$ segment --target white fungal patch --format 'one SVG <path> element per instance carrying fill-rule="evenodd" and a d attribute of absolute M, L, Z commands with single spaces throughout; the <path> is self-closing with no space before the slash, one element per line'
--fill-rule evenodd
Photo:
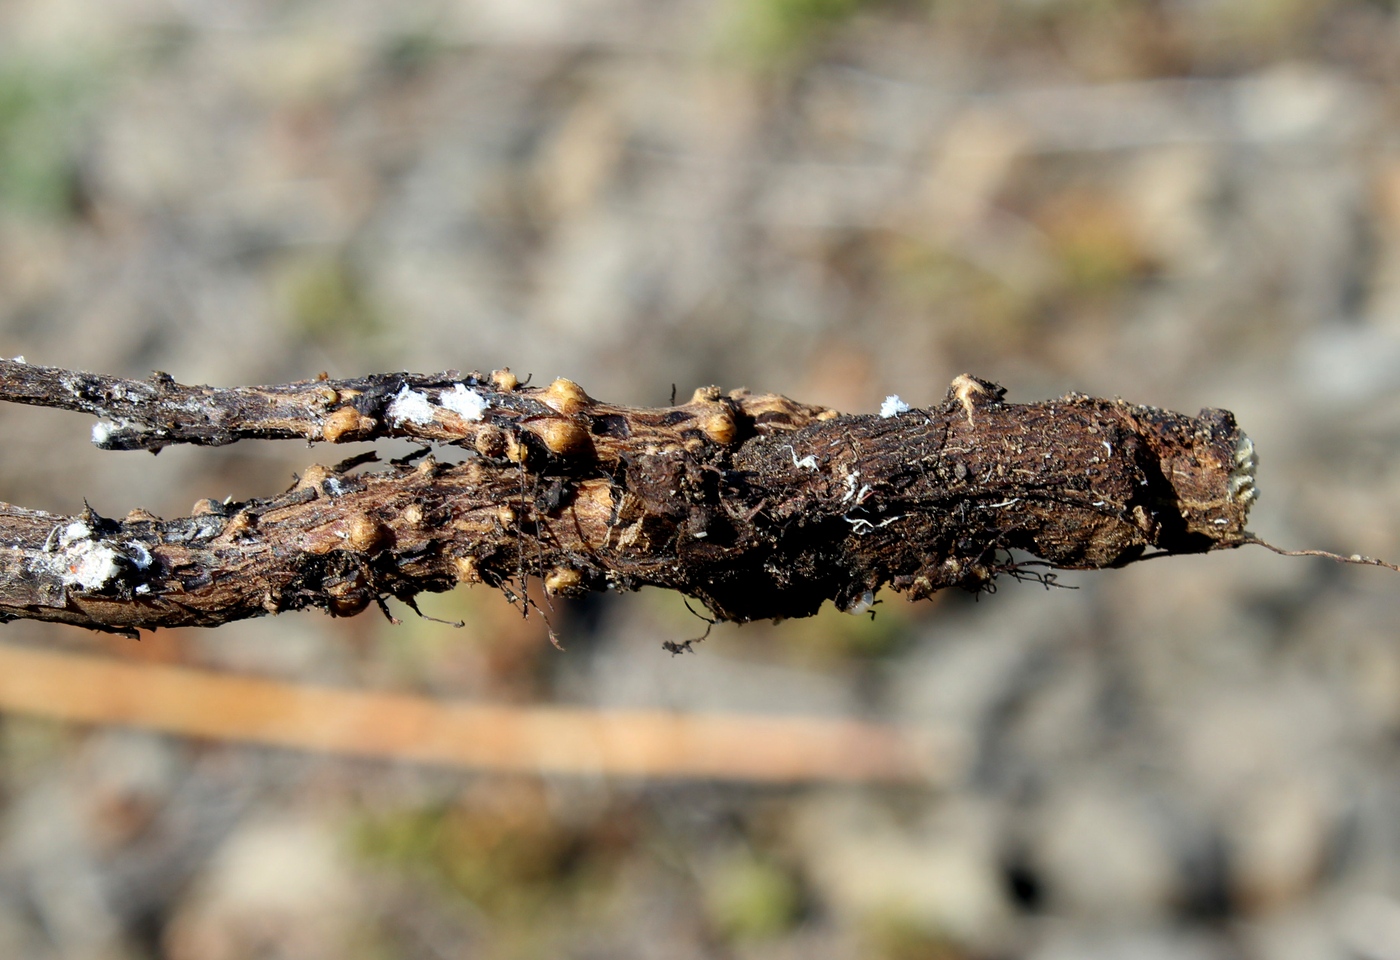
<path fill-rule="evenodd" d="M 1257 456 L 1253 442 L 1248 436 L 1241 435 L 1236 447 L 1234 458 L 1237 465 L 1247 465 L 1251 470 L 1257 465 Z"/>
<path fill-rule="evenodd" d="M 842 503 L 850 500 L 856 495 L 856 483 L 860 476 L 860 471 L 851 471 L 847 468 L 848 472 L 843 477 L 843 481 L 845 492 L 842 498 Z"/>
<path fill-rule="evenodd" d="M 120 578 L 133 567 L 143 571 L 151 566 L 154 559 L 149 549 L 139 542 L 127 541 L 119 545 L 94 538 L 94 531 L 86 521 L 80 519 L 52 529 L 44 548 L 46 555 L 35 567 L 50 575 L 56 574 L 64 586 L 86 591 L 99 590 Z"/>
<path fill-rule="evenodd" d="M 852 528 L 852 532 L 858 535 L 862 535 L 872 530 L 882 529 L 900 520 L 904 519 L 906 515 L 895 515 L 876 523 L 864 518 L 854 518 L 847 516 L 842 517 Z"/>
<path fill-rule="evenodd" d="M 389 404 L 386 412 L 389 419 L 394 425 L 400 425 L 406 422 L 424 424 L 432 421 L 435 408 L 427 396 L 421 392 L 413 391 L 405 384 Z"/>
<path fill-rule="evenodd" d="M 99 421 L 92 426 L 91 436 L 93 445 L 101 446 L 107 443 L 113 433 L 118 429 L 118 425 L 105 421 Z"/>
<path fill-rule="evenodd" d="M 90 538 L 92 534 L 91 528 L 83 521 L 77 520 L 64 527 L 59 536 L 59 547 L 67 548 L 72 543 Z"/>
<path fill-rule="evenodd" d="M 444 391 L 440 394 L 439 401 L 442 407 L 457 414 L 468 421 L 481 421 L 489 404 L 485 398 L 473 390 L 458 382 L 449 390 Z"/>
<path fill-rule="evenodd" d="M 12 362 L 23 364 L 28 363 L 23 355 L 19 355 L 12 358 Z"/>
<path fill-rule="evenodd" d="M 126 555 L 137 568 L 144 570 L 150 566 L 153 558 L 149 550 L 142 544 L 133 541 L 128 541 L 123 545 L 126 550 Z"/>
<path fill-rule="evenodd" d="M 1251 439 L 1242 434 L 1233 454 L 1234 467 L 1229 476 L 1229 495 L 1237 501 L 1247 504 L 1258 498 L 1258 492 L 1254 482 L 1258 461 L 1254 445 Z"/>
<path fill-rule="evenodd" d="M 897 395 L 889 395 L 885 399 L 880 408 L 880 416 L 883 418 L 891 418 L 903 413 L 908 412 L 911 408 L 909 404 L 904 401 Z"/>
<path fill-rule="evenodd" d="M 800 459 L 796 456 L 795 448 L 791 445 L 785 445 L 789 451 L 793 464 L 796 469 L 802 469 L 814 471 L 818 469 L 818 463 L 814 455 L 809 454 Z"/>
<path fill-rule="evenodd" d="M 85 540 L 68 546 L 63 555 L 62 581 L 67 586 L 75 586 L 86 591 L 98 590 L 122 574 L 119 562 L 121 555 L 109 545 L 100 541 Z"/>

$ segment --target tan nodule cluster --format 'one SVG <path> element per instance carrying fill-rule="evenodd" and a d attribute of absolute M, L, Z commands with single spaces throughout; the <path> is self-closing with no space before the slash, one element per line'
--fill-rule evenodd
<path fill-rule="evenodd" d="M 345 578 L 327 582 L 323 587 L 327 602 L 328 611 L 334 616 L 346 617 L 355 615 L 364 610 L 369 604 L 371 597 L 363 582 L 363 577 L 355 572 Z"/>
<path fill-rule="evenodd" d="M 311 489 L 320 492 L 325 481 L 333 477 L 335 473 L 328 467 L 321 464 L 313 464 L 306 467 L 293 489 Z"/>
<path fill-rule="evenodd" d="M 950 395 L 960 403 L 964 410 L 969 424 L 974 425 L 974 412 L 975 404 L 974 397 L 987 394 L 986 388 L 976 379 L 966 374 L 962 374 L 953 379 L 950 385 Z"/>
<path fill-rule="evenodd" d="M 346 442 L 370 436 L 378 424 L 374 418 L 364 415 L 353 406 L 347 405 L 339 408 L 326 417 L 322 426 L 322 435 L 325 440 L 333 443 Z"/>
<path fill-rule="evenodd" d="M 595 403 L 578 384 L 565 378 L 557 378 L 536 397 L 540 402 L 559 413 L 569 416 L 581 412 Z"/>
<path fill-rule="evenodd" d="M 559 419 L 551 419 L 531 423 L 527 428 L 541 439 L 547 449 L 553 454 L 560 456 L 581 456 L 592 452 L 592 443 L 587 429 L 573 420 Z"/>
<path fill-rule="evenodd" d="M 392 538 L 391 532 L 385 524 L 377 518 L 367 513 L 359 513 L 349 520 L 345 534 L 346 543 L 354 551 L 366 553 L 374 553 L 389 545 Z"/>
<path fill-rule="evenodd" d="M 224 537 L 235 539 L 252 536 L 256 527 L 256 517 L 247 510 L 241 510 L 230 519 L 221 532 Z"/>
<path fill-rule="evenodd" d="M 528 449 L 518 436 L 513 433 L 505 433 L 504 438 L 504 450 L 507 460 L 516 463 L 524 463 L 528 457 Z"/>
<path fill-rule="evenodd" d="M 733 413 L 727 405 L 717 402 L 706 404 L 706 410 L 698 417 L 700 429 L 709 440 L 720 445 L 728 445 L 734 441 L 738 433 L 738 427 Z"/>
<path fill-rule="evenodd" d="M 482 583 L 478 561 L 472 556 L 456 557 L 453 563 L 458 582 L 466 583 Z"/>
<path fill-rule="evenodd" d="M 579 586 L 583 582 L 582 574 L 573 567 L 554 567 L 544 578 L 544 585 L 547 595 L 556 596 Z"/>

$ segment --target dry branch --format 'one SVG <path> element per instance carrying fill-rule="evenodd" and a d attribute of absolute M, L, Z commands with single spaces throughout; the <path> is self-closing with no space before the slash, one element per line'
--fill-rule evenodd
<path fill-rule="evenodd" d="M 886 583 L 917 598 L 949 586 L 983 589 L 999 574 L 1027 569 L 1010 551 L 1026 551 L 1053 568 L 1117 567 L 1154 552 L 1196 553 L 1254 542 L 1243 525 L 1254 494 L 1254 447 L 1226 410 L 1203 410 L 1197 417 L 1079 395 L 1033 404 L 1004 403 L 1002 387 L 969 376 L 957 377 L 942 405 L 884 416 L 843 414 L 779 397 L 702 388 L 684 405 L 645 410 L 597 402 L 569 380 L 528 388 L 510 374 L 386 375 L 239 389 L 182 386 L 163 373 L 139 382 L 0 360 L 0 399 L 96 414 L 93 441 L 105 449 L 150 449 L 177 443 L 220 445 L 253 438 L 342 441 L 403 437 L 472 451 L 461 464 L 441 464 L 428 452 L 375 474 L 353 472 L 365 459 L 310 468 L 280 497 L 223 504 L 201 500 L 188 518 L 164 520 L 138 509 L 119 521 L 87 513 L 71 518 L 0 505 L 0 619 L 33 618 L 107 630 L 206 625 L 312 606 L 349 616 L 391 595 L 409 603 L 419 592 L 448 590 L 460 581 L 488 583 L 527 603 L 530 578 L 539 577 L 549 595 L 659 585 L 701 600 L 721 620 L 810 616 L 828 599 L 849 610 Z"/>
<path fill-rule="evenodd" d="M 444 701 L 419 696 L 316 687 L 165 665 L 125 663 L 101 657 L 26 649 L 0 644 L 0 710 L 72 722 L 130 726 L 186 736 L 483 771 L 659 778 L 698 778 L 771 783 L 825 782 L 940 783 L 955 775 L 961 763 L 957 739 L 947 734 L 838 718 L 720 713 L 680 713 L 662 710 L 599 710 Z"/>

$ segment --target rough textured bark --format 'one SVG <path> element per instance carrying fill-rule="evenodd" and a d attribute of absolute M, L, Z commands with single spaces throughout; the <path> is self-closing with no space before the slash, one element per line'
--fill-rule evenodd
<path fill-rule="evenodd" d="M 464 582 L 486 582 L 527 603 L 532 576 L 552 595 L 659 585 L 698 599 L 720 620 L 810 616 L 826 599 L 853 610 L 884 584 L 918 597 L 949 586 L 983 589 L 997 574 L 1027 569 L 1010 551 L 1026 551 L 1051 568 L 1112 568 L 1155 552 L 1196 553 L 1254 542 L 1243 526 L 1254 495 L 1254 447 L 1226 410 L 1203 410 L 1197 417 L 1078 395 L 1032 404 L 1006 403 L 1000 386 L 970 376 L 957 377 L 942 405 L 884 416 L 843 414 L 778 397 L 704 388 L 678 407 L 638 409 L 597 402 L 569 380 L 530 388 L 510 374 L 387 375 L 240 389 L 180 386 L 164 373 L 136 382 L 0 360 L 0 399 L 87 412 L 103 418 L 92 435 L 104 449 L 151 449 L 175 443 L 218 445 L 250 438 L 295 438 L 339 442 L 395 436 L 467 448 L 467 461 L 443 465 L 429 451 L 377 473 L 355 472 L 366 460 L 311 467 L 280 497 L 223 504 L 201 500 L 188 518 L 164 520 L 139 510 L 118 521 L 86 513 L 72 518 L 0 505 L 0 619 L 35 618 L 110 630 L 210 624 L 310 607 L 349 616 L 391 595 L 405 601 Z"/>

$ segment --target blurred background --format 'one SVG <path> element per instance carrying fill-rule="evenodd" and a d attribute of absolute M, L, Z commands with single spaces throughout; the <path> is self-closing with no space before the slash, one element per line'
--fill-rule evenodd
<path fill-rule="evenodd" d="M 1230 407 L 1262 453 L 1253 529 L 1277 543 L 1400 558 L 1400 15 L 1393 0 L 252 0 L 0 0 L 0 352 L 47 364 L 227 385 L 391 371 L 509 367 L 540 382 L 566 375 L 606 400 L 655 406 L 711 382 L 872 413 L 887 393 L 927 406 L 963 371 L 1000 381 L 1017 401 L 1081 391 L 1183 410 Z M 5 714 L 0 719 L 0 956 L 20 958 L 870 958 L 885 960 L 1397 960 L 1400 944 L 1400 580 L 1385 572 L 1248 550 L 1061 578 L 1073 591 L 1005 582 L 995 596 L 884 597 L 875 615 L 716 628 L 692 657 L 660 649 L 702 631 L 677 598 L 651 591 L 558 608 L 553 619 L 567 652 L 485 587 L 424 599 L 425 612 L 466 625 L 305 614 L 129 641 L 32 623 L 4 626 L 3 644 L 334 687 L 527 707 L 630 708 L 878 722 L 943 743 L 922 779 L 899 785 L 533 773 L 369 760 Z M 0 408 L 0 500 L 60 512 L 187 514 L 196 498 L 271 496 L 308 464 L 347 453 L 289 443 L 145 454 L 96 452 L 79 415 Z"/>

